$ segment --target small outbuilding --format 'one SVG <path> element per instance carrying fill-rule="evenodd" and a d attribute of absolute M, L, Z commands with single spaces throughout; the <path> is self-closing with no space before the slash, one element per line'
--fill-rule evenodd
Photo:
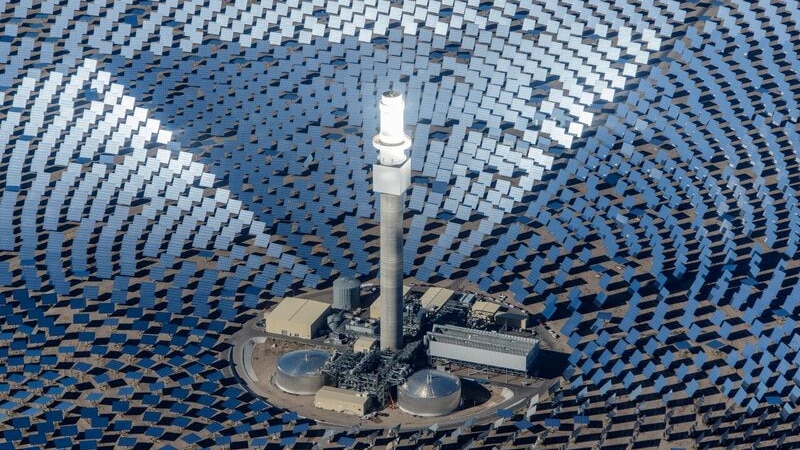
<path fill-rule="evenodd" d="M 354 342 L 353 347 L 353 352 L 367 352 L 371 350 L 375 346 L 378 341 L 375 337 L 365 336 L 361 336 Z"/>
<path fill-rule="evenodd" d="M 318 390 L 315 396 L 314 405 L 317 408 L 358 416 L 362 416 L 370 412 L 373 404 L 372 399 L 368 393 L 356 391 L 329 386 L 324 386 Z"/>
<path fill-rule="evenodd" d="M 529 324 L 529 315 L 523 312 L 512 311 L 509 311 L 500 313 L 495 316 L 495 322 L 500 326 L 512 330 L 518 330 L 528 328 Z"/>
<path fill-rule="evenodd" d="M 471 308 L 471 312 L 474 317 L 481 317 L 489 321 L 493 321 L 495 317 L 501 309 L 501 305 L 497 303 L 485 301 L 476 301 Z"/>

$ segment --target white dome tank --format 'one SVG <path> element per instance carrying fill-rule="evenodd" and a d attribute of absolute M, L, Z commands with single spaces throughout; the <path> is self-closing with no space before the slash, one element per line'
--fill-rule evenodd
<path fill-rule="evenodd" d="M 273 377 L 274 384 L 283 391 L 298 395 L 314 395 L 325 383 L 325 376 L 322 372 L 323 367 L 330 357 L 328 352 L 320 350 L 306 349 L 288 352 L 277 359 L 276 371 Z"/>
<path fill-rule="evenodd" d="M 402 384 L 398 388 L 398 405 L 400 409 L 409 414 L 420 416 L 438 416 L 447 414 L 453 411 L 459 406 L 461 397 L 461 383 L 459 378 L 449 373 L 431 369 L 424 369 L 413 374 Z"/>

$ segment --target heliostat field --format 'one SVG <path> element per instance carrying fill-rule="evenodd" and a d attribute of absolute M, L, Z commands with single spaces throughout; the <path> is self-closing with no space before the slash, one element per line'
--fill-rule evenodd
<path fill-rule="evenodd" d="M 3 448 L 270 448 L 351 447 L 530 448 L 791 448 L 797 446 L 800 344 L 797 326 L 800 156 L 799 6 L 796 1 L 549 1 L 224 1 L 5 1 L 0 11 L 0 359 L 0 443 Z M 498 411 L 492 421 L 416 430 L 332 429 L 258 400 L 240 385 L 229 363 L 230 337 L 275 296 L 329 287 L 339 275 L 370 281 L 378 275 L 378 204 L 372 188 L 379 95 L 390 88 L 404 93 L 413 185 L 406 194 L 404 274 L 426 284 L 460 279 L 490 293 L 508 295 L 554 327 L 572 350 L 560 389 L 530 407 Z"/>

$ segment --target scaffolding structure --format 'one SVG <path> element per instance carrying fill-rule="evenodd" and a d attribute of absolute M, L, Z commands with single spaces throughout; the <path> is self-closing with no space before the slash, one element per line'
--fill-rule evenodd
<path fill-rule="evenodd" d="M 459 301 L 455 301 L 451 299 L 440 308 L 432 318 L 430 322 L 437 324 L 462 326 L 466 325 L 468 321 L 470 312 L 470 306 Z"/>
<path fill-rule="evenodd" d="M 403 382 L 413 372 L 412 362 L 416 360 L 415 355 L 421 350 L 421 342 L 417 341 L 406 346 L 397 352 L 376 349 L 363 353 L 356 353 L 349 349 L 336 353 L 325 365 L 322 369 L 332 386 L 370 394 L 380 406 L 385 405 L 389 399 L 389 390 Z"/>
<path fill-rule="evenodd" d="M 424 321 L 424 315 L 425 311 L 421 308 L 421 304 L 418 297 L 413 297 L 409 298 L 407 297 L 405 305 L 405 312 L 403 320 L 403 332 L 405 336 L 411 336 L 416 337 L 421 335 Z"/>

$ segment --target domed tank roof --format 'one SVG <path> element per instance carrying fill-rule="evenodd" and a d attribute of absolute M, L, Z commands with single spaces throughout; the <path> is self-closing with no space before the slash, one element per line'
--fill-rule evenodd
<path fill-rule="evenodd" d="M 437 398 L 446 397 L 456 392 L 460 392 L 461 386 L 460 379 L 452 374 L 432 369 L 425 369 L 417 372 L 410 376 L 400 387 L 407 395 L 419 398 Z"/>
<path fill-rule="evenodd" d="M 334 287 L 353 288 L 360 288 L 360 283 L 357 279 L 344 277 L 338 277 L 334 282 Z"/>
<path fill-rule="evenodd" d="M 320 350 L 310 349 L 303 349 L 290 352 L 283 355 L 278 359 L 277 364 L 278 369 L 284 373 L 291 376 L 307 376 L 320 374 L 323 366 L 330 356 L 328 352 Z"/>

